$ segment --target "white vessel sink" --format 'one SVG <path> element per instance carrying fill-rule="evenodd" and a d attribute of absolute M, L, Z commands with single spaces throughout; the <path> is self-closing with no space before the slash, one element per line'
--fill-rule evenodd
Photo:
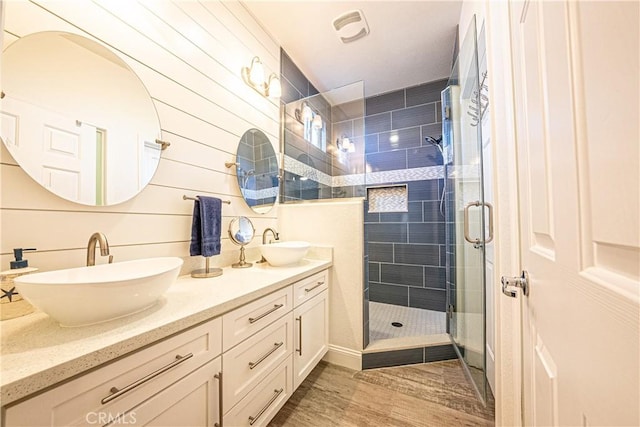
<path fill-rule="evenodd" d="M 280 242 L 260 245 L 260 251 L 269 264 L 273 266 L 285 266 L 297 263 L 306 255 L 310 246 L 309 242 L 299 241 L 288 241 L 284 242 Z"/>
<path fill-rule="evenodd" d="M 159 257 L 138 260 L 61 270 L 21 276 L 14 279 L 18 292 L 33 305 L 50 316 L 64 326 L 84 326 L 111 320 L 141 311 L 155 304 L 160 297 L 175 281 L 183 263 L 182 259 L 175 257 Z"/>

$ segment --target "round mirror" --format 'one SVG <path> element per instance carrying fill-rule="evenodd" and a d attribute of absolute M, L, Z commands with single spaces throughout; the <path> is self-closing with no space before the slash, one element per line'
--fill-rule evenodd
<path fill-rule="evenodd" d="M 263 214 L 269 212 L 275 203 L 277 198 L 279 186 L 279 168 L 276 154 L 266 134 L 258 129 L 252 128 L 245 132 L 239 142 L 236 157 L 237 180 L 242 195 L 247 204 L 254 212 Z"/>
<path fill-rule="evenodd" d="M 244 268 L 251 267 L 253 263 L 247 263 L 245 257 L 245 250 L 244 246 L 251 242 L 255 233 L 255 229 L 249 218 L 243 216 L 232 219 L 230 223 L 228 231 L 230 239 L 236 244 L 241 246 L 240 253 L 240 258 L 238 263 L 232 264 L 232 268 Z"/>
<path fill-rule="evenodd" d="M 26 36 L 14 42 L 3 52 L 1 73 L 3 97 L 0 106 L 2 117 L 0 136 L 9 152 L 26 173 L 48 190 L 65 199 L 82 204 L 98 206 L 118 204 L 134 197 L 149 183 L 159 163 L 161 147 L 156 141 L 160 136 L 159 120 L 153 102 L 141 81 L 125 62 L 103 45 L 79 35 L 61 32 L 41 32 Z"/>

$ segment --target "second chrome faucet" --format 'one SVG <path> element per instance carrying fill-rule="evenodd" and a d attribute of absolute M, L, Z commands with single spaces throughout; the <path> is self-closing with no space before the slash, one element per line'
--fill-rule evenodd
<path fill-rule="evenodd" d="M 262 235 L 262 245 L 267 244 L 267 236 L 270 231 L 274 235 L 274 240 L 278 241 L 279 239 L 279 233 L 274 229 L 270 227 L 269 227 L 264 230 L 264 231 Z M 264 257 L 263 255 L 258 263 L 263 263 L 267 261 Z"/>
<path fill-rule="evenodd" d="M 267 235 L 270 231 L 273 234 L 274 238 L 276 241 L 279 240 L 279 233 L 274 229 L 270 227 L 269 227 L 265 229 L 262 235 L 262 244 L 266 244 L 267 243 L 266 241 Z"/>

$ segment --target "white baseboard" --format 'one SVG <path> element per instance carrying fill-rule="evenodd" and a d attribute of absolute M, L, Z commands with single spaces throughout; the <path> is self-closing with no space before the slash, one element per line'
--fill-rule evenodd
<path fill-rule="evenodd" d="M 329 349 L 323 358 L 324 361 L 358 371 L 362 370 L 362 352 L 334 345 L 329 345 Z"/>

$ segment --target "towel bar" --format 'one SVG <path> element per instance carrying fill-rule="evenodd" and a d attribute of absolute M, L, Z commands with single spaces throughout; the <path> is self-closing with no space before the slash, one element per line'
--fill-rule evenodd
<path fill-rule="evenodd" d="M 210 267 L 210 257 L 205 257 L 205 269 L 198 269 L 191 272 L 191 277 L 196 278 L 206 278 L 217 277 L 223 274 L 223 270 L 220 268 L 214 268 Z"/>
<path fill-rule="evenodd" d="M 196 198 L 195 197 L 191 197 L 184 195 L 183 196 L 183 200 L 196 200 Z M 231 201 L 227 200 L 222 200 L 222 203 L 229 204 L 231 204 Z"/>

